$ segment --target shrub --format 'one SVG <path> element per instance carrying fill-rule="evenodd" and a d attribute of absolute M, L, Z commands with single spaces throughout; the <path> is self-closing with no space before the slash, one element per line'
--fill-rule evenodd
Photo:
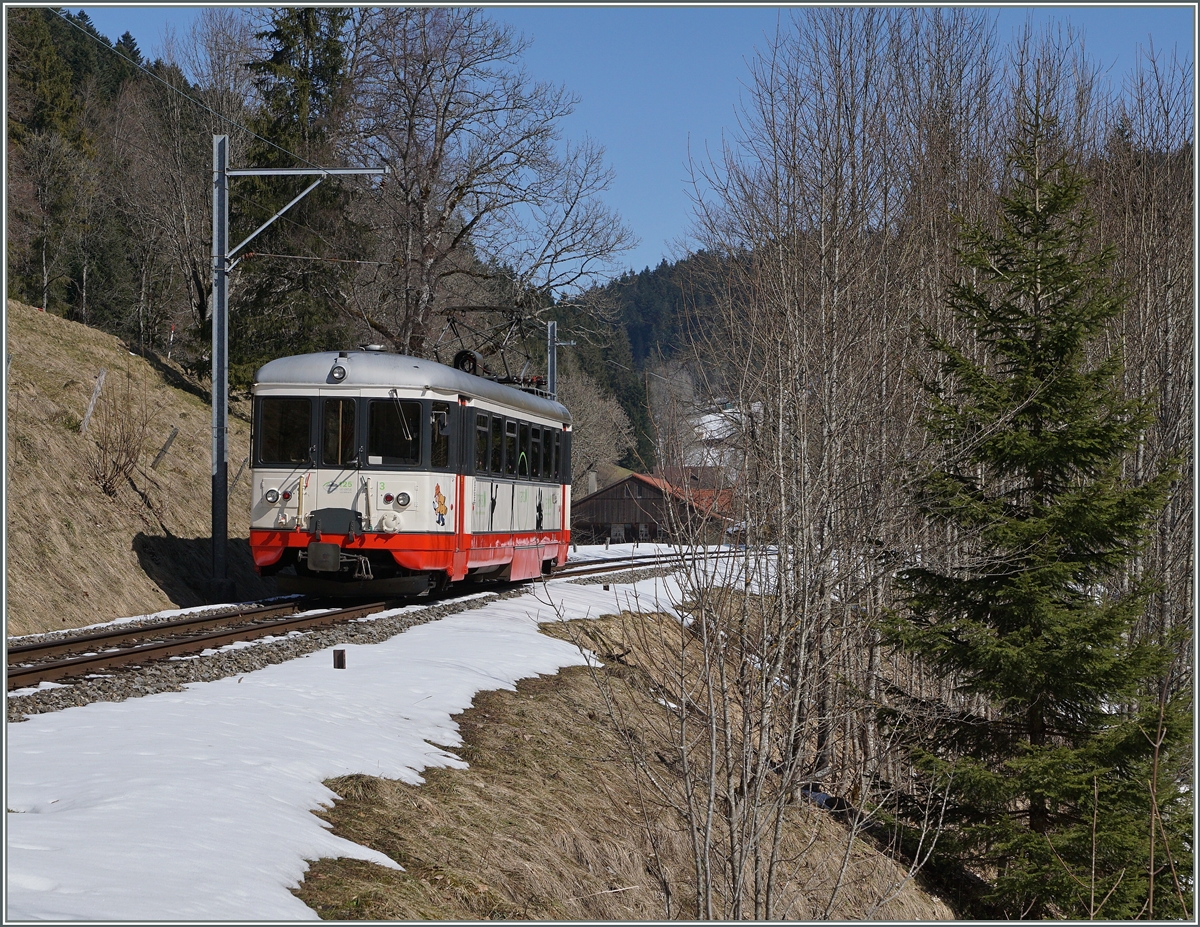
<path fill-rule="evenodd" d="M 85 454 L 89 474 L 107 495 L 115 496 L 118 484 L 132 474 L 144 450 L 153 414 L 146 384 L 127 372 L 123 378 L 114 377 L 118 382 L 102 392 L 98 399 L 89 431 L 90 439 Z"/>

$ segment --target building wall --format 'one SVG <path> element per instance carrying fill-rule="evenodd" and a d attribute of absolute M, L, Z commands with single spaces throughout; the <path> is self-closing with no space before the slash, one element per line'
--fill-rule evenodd
<path fill-rule="evenodd" d="M 662 491 L 636 480 L 627 479 L 607 488 L 575 505 L 572 518 L 573 530 L 584 533 L 589 531 L 597 537 L 612 537 L 612 526 L 630 526 L 624 533 L 626 541 L 642 539 L 641 525 L 647 525 L 646 539 L 654 540 L 666 535 L 669 523 L 667 509 Z M 641 499 L 635 495 L 641 489 Z"/>

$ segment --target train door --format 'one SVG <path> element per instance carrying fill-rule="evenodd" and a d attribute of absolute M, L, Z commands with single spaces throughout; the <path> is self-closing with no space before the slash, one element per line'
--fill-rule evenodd
<path fill-rule="evenodd" d="M 470 542 L 466 535 L 470 529 L 465 515 L 468 507 L 467 473 L 471 471 L 472 457 L 475 451 L 476 420 L 466 398 L 459 396 L 457 438 L 454 442 L 452 456 L 454 463 L 457 507 L 454 520 L 455 530 L 455 548 L 451 573 L 453 579 L 460 580 L 466 576 L 470 547 Z"/>
<path fill-rule="evenodd" d="M 310 503 L 308 529 L 316 533 L 336 535 L 360 535 L 364 529 L 369 516 L 364 509 L 367 488 L 359 467 L 365 449 L 361 445 L 357 391 L 340 390 L 321 390 L 318 408 L 315 489 Z"/>

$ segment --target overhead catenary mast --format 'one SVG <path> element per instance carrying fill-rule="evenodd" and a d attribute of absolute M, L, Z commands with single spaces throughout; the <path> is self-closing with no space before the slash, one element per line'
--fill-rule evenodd
<path fill-rule="evenodd" d="M 212 353 L 212 575 L 206 595 L 210 603 L 224 603 L 236 597 L 236 590 L 227 568 L 228 518 L 228 457 L 227 440 L 228 416 L 228 276 L 237 263 L 235 256 L 250 242 L 317 186 L 326 176 L 358 174 L 375 175 L 387 173 L 387 168 L 252 168 L 232 169 L 228 167 L 228 135 L 214 135 L 213 140 Z M 228 179 L 237 176 L 317 176 L 316 180 L 231 250 L 228 246 L 229 209 L 228 198 Z"/>

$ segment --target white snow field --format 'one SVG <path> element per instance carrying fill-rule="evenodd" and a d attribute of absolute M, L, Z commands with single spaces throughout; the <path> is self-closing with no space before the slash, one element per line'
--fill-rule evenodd
<path fill-rule="evenodd" d="M 378 645 L 346 645 L 346 670 L 335 670 L 329 649 L 243 675 L 116 703 L 101 702 L 31 717 L 6 727 L 6 920 L 315 920 L 318 915 L 291 894 L 313 858 L 346 856 L 398 868 L 388 857 L 333 835 L 312 811 L 336 799 L 322 781 L 356 772 L 420 783 L 423 768 L 467 765 L 447 750 L 462 743 L 452 715 L 466 709 L 480 690 L 513 689 L 517 680 L 586 661 L 578 648 L 538 632 L 539 622 L 597 616 L 630 607 L 672 611 L 680 593 L 671 577 L 630 584 L 579 585 L 558 579 L 522 595 L 415 627 Z M 618 556 L 633 545 L 579 549 L 572 562 Z"/>

